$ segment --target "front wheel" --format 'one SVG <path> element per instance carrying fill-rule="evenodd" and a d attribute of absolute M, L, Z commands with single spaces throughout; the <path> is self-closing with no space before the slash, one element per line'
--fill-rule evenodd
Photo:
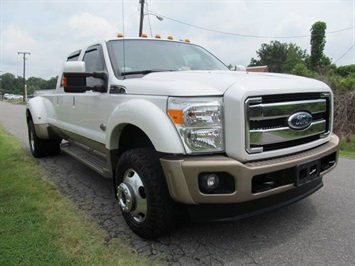
<path fill-rule="evenodd" d="M 177 205 L 171 198 L 167 186 L 162 168 L 157 154 L 155 150 L 147 148 L 140 148 L 127 151 L 120 158 L 118 162 L 115 178 L 115 189 L 117 198 L 125 220 L 128 225 L 135 233 L 143 238 L 150 239 L 168 232 L 175 226 L 177 214 Z"/>

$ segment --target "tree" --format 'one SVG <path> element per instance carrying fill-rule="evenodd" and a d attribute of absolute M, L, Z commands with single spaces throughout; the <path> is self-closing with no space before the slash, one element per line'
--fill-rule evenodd
<path fill-rule="evenodd" d="M 30 77 L 27 81 L 27 88 L 28 94 L 33 94 L 34 92 L 35 91 L 43 89 L 44 86 L 45 88 L 46 82 L 44 79 L 35 77 Z"/>
<path fill-rule="evenodd" d="M 46 81 L 46 86 L 42 89 L 55 89 L 56 87 L 57 82 L 58 78 L 58 76 L 54 77 L 52 77 L 52 78 Z"/>
<path fill-rule="evenodd" d="M 285 73 L 291 73 L 294 68 L 295 68 L 297 64 L 304 64 L 309 56 L 308 55 L 306 52 L 306 50 L 303 50 L 298 46 L 296 44 L 290 43 L 289 45 L 288 43 L 287 56 L 287 57 L 285 61 L 283 62 L 282 67 L 282 72 Z"/>
<path fill-rule="evenodd" d="M 267 65 L 270 72 L 276 72 L 281 73 L 282 71 L 282 65 L 285 61 L 287 57 L 287 44 L 283 43 L 281 43 L 278 41 L 272 41 L 270 42 L 272 43 L 268 44 L 263 43 L 260 49 L 256 52 L 258 56 L 261 59 L 257 60 L 253 58 L 252 58 L 249 66 L 262 66 Z"/>
<path fill-rule="evenodd" d="M 22 94 L 23 89 L 22 84 L 22 77 L 16 77 L 12 74 L 10 73 L 6 73 L 0 76 L 1 80 L 1 87 L 4 93 Z"/>
<path fill-rule="evenodd" d="M 325 57 L 323 53 L 326 41 L 325 38 L 326 23 L 324 22 L 318 21 L 312 25 L 311 32 L 311 42 L 310 40 L 311 48 L 311 53 L 309 63 L 310 61 L 310 66 L 313 70 L 317 70 L 320 67 L 322 58 Z"/>
<path fill-rule="evenodd" d="M 16 77 L 12 74 L 10 73 L 4 73 L 6 74 L 0 75 L 0 79 L 1 91 L 3 93 L 17 94 L 22 95 L 23 91 L 23 80 L 21 76 Z M 40 90 L 55 89 L 58 77 L 53 77 L 49 80 L 45 80 L 41 78 L 33 77 L 31 77 L 26 80 L 27 89 L 27 93 L 33 95 L 34 91 Z"/>
<path fill-rule="evenodd" d="M 288 44 L 277 41 L 271 41 L 270 44 L 262 44 L 260 49 L 256 52 L 259 58 L 259 60 L 252 58 L 249 66 L 262 66 L 267 65 L 270 72 L 286 73 L 290 73 L 297 64 L 304 63 L 308 56 L 306 50 L 302 50 L 298 45 L 292 43 Z"/>
<path fill-rule="evenodd" d="M 296 64 L 290 73 L 294 75 L 302 76 L 307 77 L 313 77 L 315 73 L 308 69 L 305 63 L 301 62 L 301 63 Z"/>

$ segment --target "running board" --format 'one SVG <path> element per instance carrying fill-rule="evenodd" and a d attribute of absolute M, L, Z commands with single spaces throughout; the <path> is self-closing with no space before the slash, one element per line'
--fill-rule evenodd
<path fill-rule="evenodd" d="M 87 166 L 101 175 L 105 177 L 107 177 L 111 178 L 112 174 L 109 172 L 106 158 L 103 154 L 96 151 L 84 145 L 78 143 L 72 142 L 66 142 L 61 144 L 61 151 L 75 158 Z"/>

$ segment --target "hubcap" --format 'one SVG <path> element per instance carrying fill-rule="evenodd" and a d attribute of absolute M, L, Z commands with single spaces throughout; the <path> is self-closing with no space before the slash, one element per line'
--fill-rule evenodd
<path fill-rule="evenodd" d="M 142 182 L 140 177 L 136 171 L 132 169 L 128 169 L 125 173 L 123 177 L 123 182 L 117 186 L 117 197 L 121 208 L 123 212 L 129 213 L 136 222 L 142 222 L 145 220 L 147 213 L 147 204 L 145 190 Z"/>
<path fill-rule="evenodd" d="M 132 196 L 131 189 L 129 184 L 121 183 L 118 187 L 117 194 L 118 200 L 119 198 L 119 204 L 123 212 L 129 212 L 131 211 L 134 204 L 134 199 Z"/>
<path fill-rule="evenodd" d="M 30 144 L 30 146 L 33 152 L 34 149 L 34 133 L 32 128 L 29 132 Z"/>

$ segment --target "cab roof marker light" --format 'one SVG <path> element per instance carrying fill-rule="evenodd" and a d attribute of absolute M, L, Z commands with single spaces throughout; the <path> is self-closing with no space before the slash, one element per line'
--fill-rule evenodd
<path fill-rule="evenodd" d="M 160 39 L 161 39 L 161 35 L 157 34 L 156 33 L 155 38 Z"/>
<path fill-rule="evenodd" d="M 147 38 L 148 37 L 146 33 L 142 33 L 141 38 Z"/>
<path fill-rule="evenodd" d="M 190 39 L 186 38 L 185 41 L 185 42 L 190 43 Z"/>
<path fill-rule="evenodd" d="M 169 40 L 173 40 L 173 36 L 170 35 L 166 38 Z"/>
<path fill-rule="evenodd" d="M 123 36 L 123 34 L 122 33 L 118 33 L 117 36 L 117 38 L 122 38 Z"/>

